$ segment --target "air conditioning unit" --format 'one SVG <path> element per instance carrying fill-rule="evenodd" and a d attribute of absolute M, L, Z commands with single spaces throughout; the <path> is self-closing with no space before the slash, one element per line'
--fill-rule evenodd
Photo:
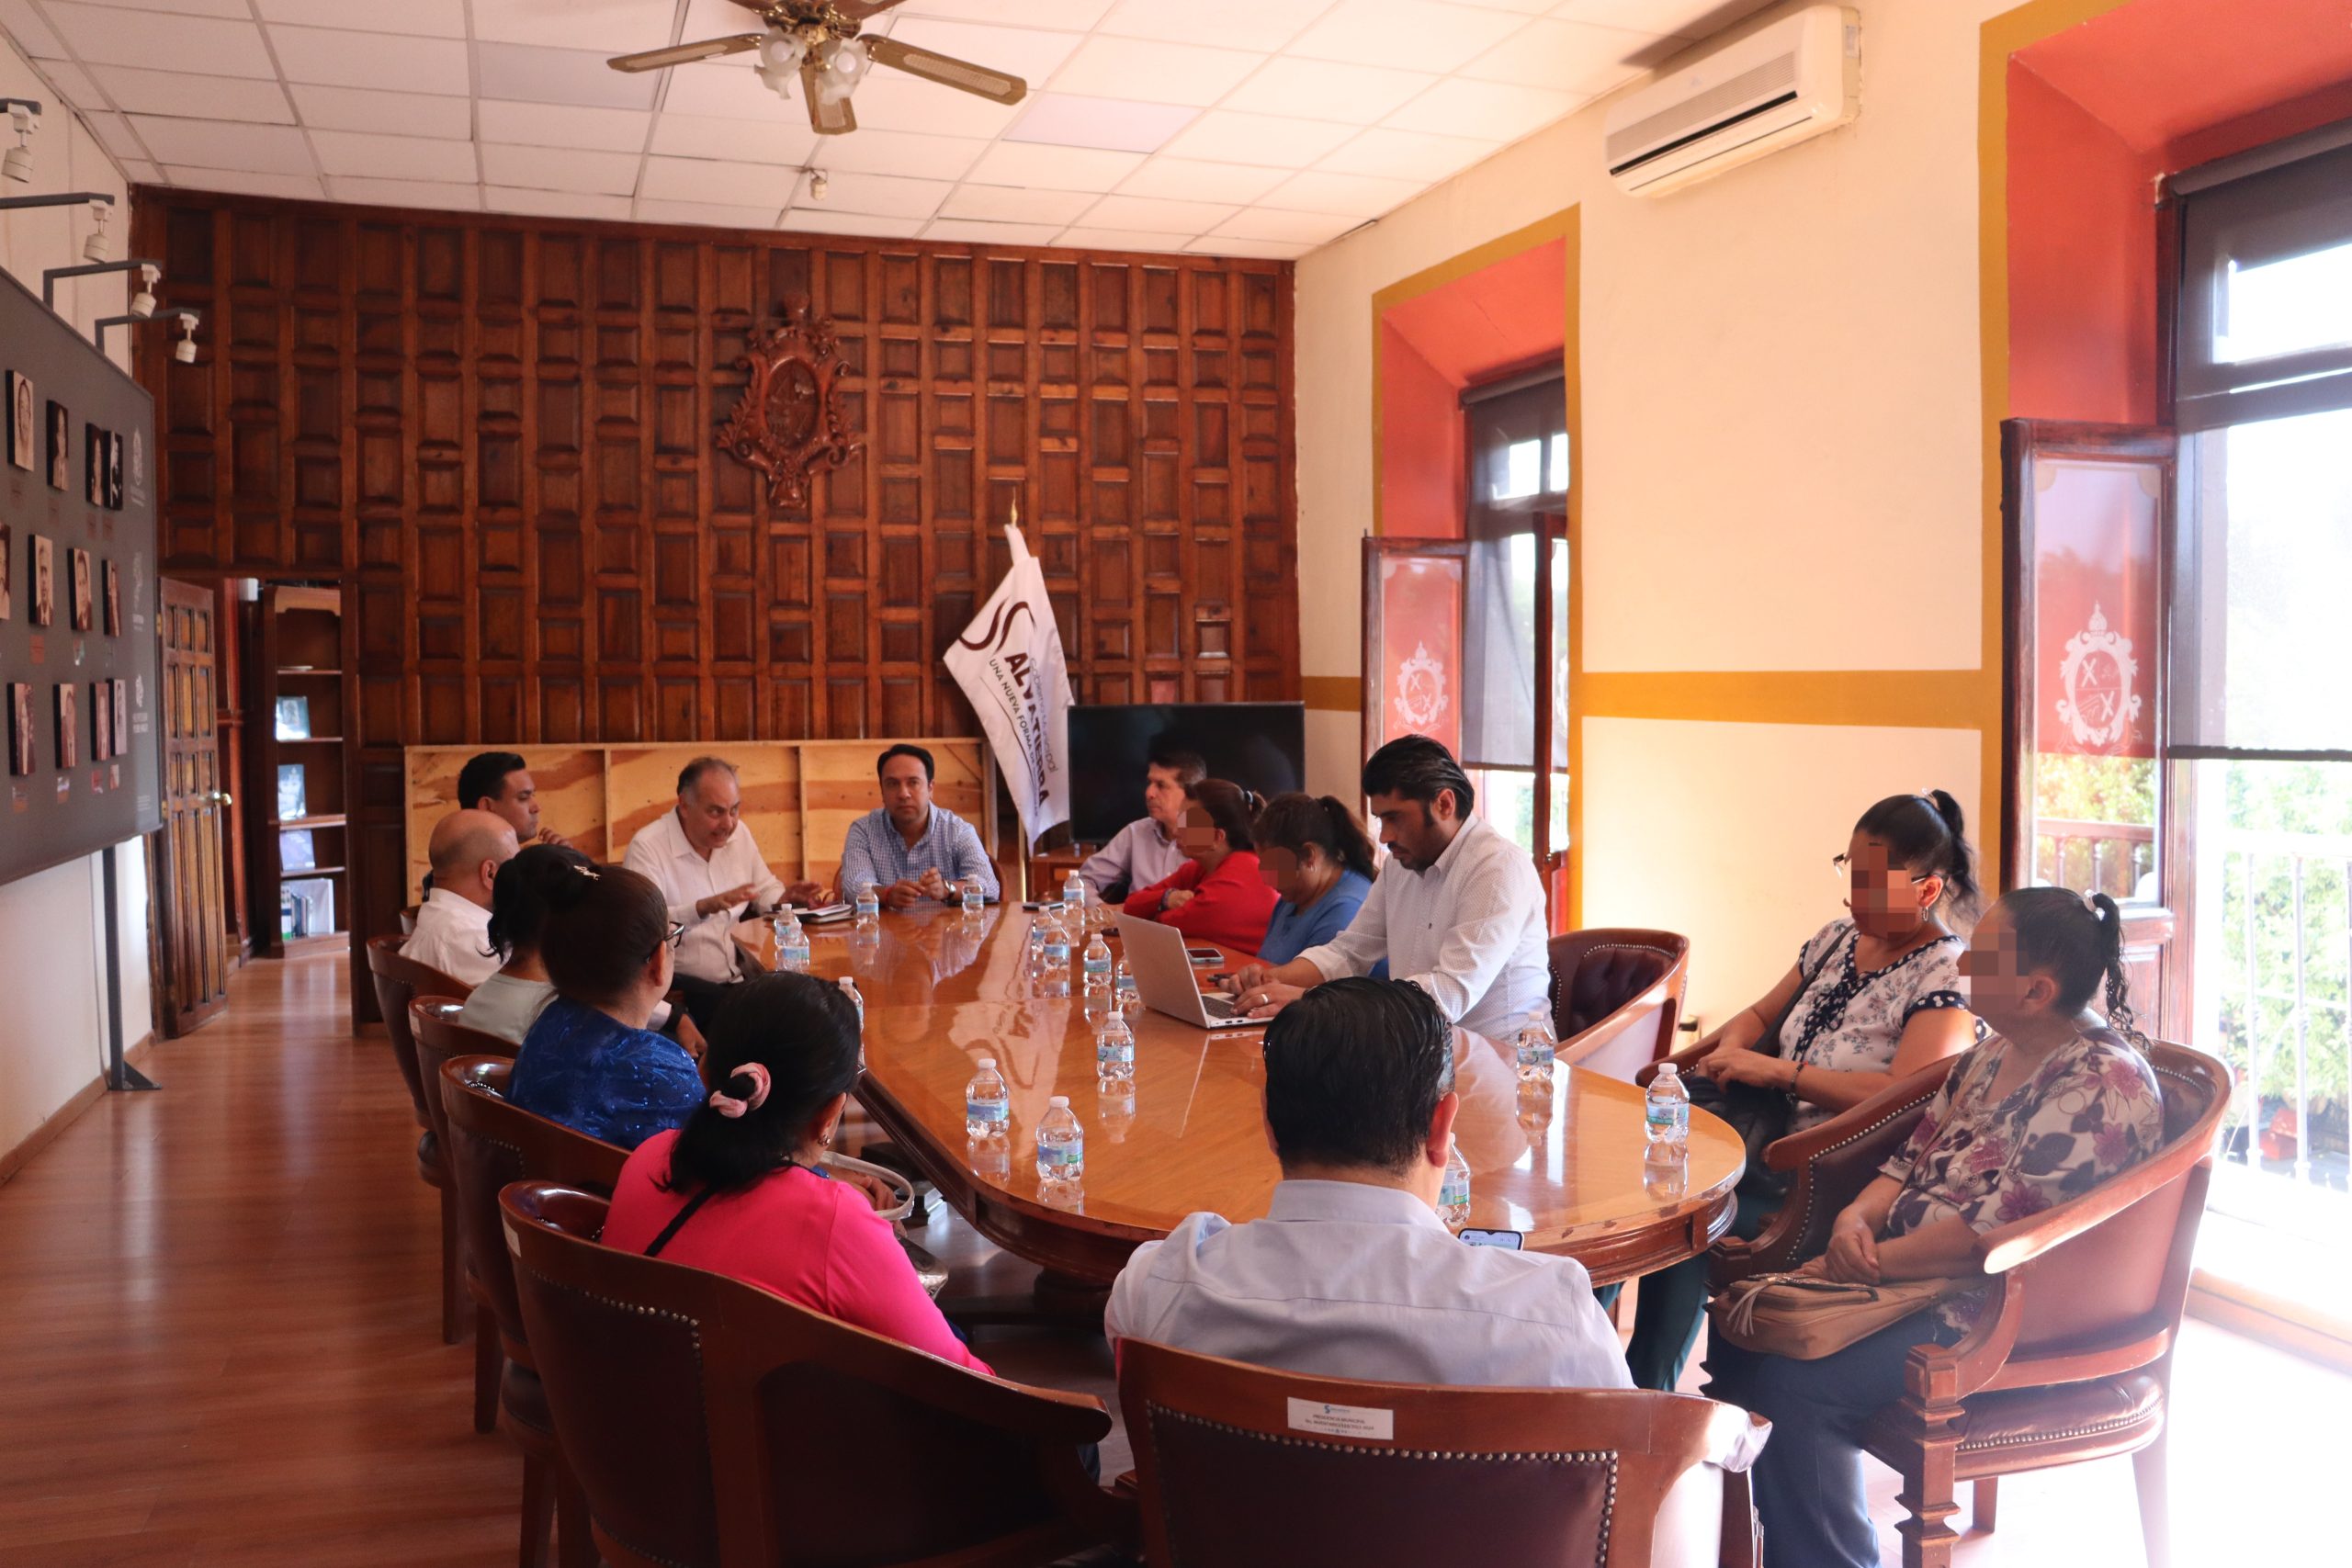
<path fill-rule="evenodd" d="M 1611 177 L 1622 190 L 1642 196 L 1664 194 L 1846 124 L 1859 113 L 1860 20 L 1853 7 L 1818 4 L 1713 52 L 1671 64 L 1656 82 L 1612 105 L 1604 120 L 1604 147 Z"/>

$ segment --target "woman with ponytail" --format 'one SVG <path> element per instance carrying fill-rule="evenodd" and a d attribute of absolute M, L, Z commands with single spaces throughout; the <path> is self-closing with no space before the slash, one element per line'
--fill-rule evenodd
<path fill-rule="evenodd" d="M 1264 801 L 1253 792 L 1226 780 L 1209 778 L 1191 785 L 1177 841 L 1188 859 L 1175 874 L 1128 897 L 1122 912 L 1174 927 L 1193 940 L 1220 943 L 1246 953 L 1257 952 L 1278 899 L 1261 879 L 1253 826 Z"/>
<path fill-rule="evenodd" d="M 856 1007 L 836 985 L 801 973 L 775 973 L 734 987 L 709 1031 L 705 1069 L 711 1089 L 681 1129 L 651 1136 L 633 1152 L 617 1183 L 602 1237 L 605 1245 L 724 1274 L 767 1289 L 798 1304 L 986 1374 L 990 1369 L 965 1348 L 933 1302 L 866 1185 L 832 1176 L 821 1164 L 863 1066 Z"/>
<path fill-rule="evenodd" d="M 586 855 L 567 846 L 534 843 L 501 864 L 493 883 L 488 940 L 503 966 L 475 987 L 456 1021 L 519 1043 L 556 993 L 538 950 L 551 888 L 560 895 L 563 880 L 594 864 Z"/>
<path fill-rule="evenodd" d="M 1958 965 L 1964 943 L 1954 929 L 1978 894 L 1961 807 L 1947 792 L 1934 791 L 1883 798 L 1861 816 L 1835 865 L 1849 913 L 1817 931 L 1771 990 L 1698 1042 L 1704 1055 L 1692 1070 L 1718 1086 L 1744 1085 L 1787 1098 L 1785 1132 L 1799 1132 L 1877 1095 L 1932 1062 L 1970 1047 L 1983 1032 L 1959 987 Z M 1673 1391 L 1693 1347 L 1705 1307 L 1705 1259 L 1699 1257 L 1643 1279 L 1627 1357 L 1637 1387 Z M 1752 1167 L 1739 1191 L 1733 1234 L 1750 1239 L 1777 1210 L 1782 1191 L 1771 1173 Z"/>
<path fill-rule="evenodd" d="M 1372 843 L 1354 814 L 1339 798 L 1291 792 L 1268 800 L 1253 828 L 1262 881 L 1280 897 L 1256 952 L 1261 964 L 1286 964 L 1301 953 L 1328 942 L 1345 931 L 1371 890 L 1376 870 Z"/>
<path fill-rule="evenodd" d="M 2120 911 L 2109 897 L 2037 886 L 2004 896 L 1977 927 L 1962 964 L 1973 1007 L 1995 1035 L 1955 1066 L 1901 1150 L 1835 1222 L 1826 1251 L 1804 1269 L 1835 1280 L 1876 1284 L 1974 1273 L 1978 1235 L 2081 1195 L 2148 1157 L 2164 1144 L 2164 1113 L 2157 1082 L 2134 1037 L 2125 997 Z M 1832 1355 L 1804 1361 L 1717 1343 L 1709 1350 L 1710 1394 L 1767 1416 L 1774 1432 L 1752 1472 L 1768 1568 L 1875 1568 L 1880 1555 L 1864 1499 L 1859 1443 L 1871 1415 L 1905 1395 L 1905 1361 L 1917 1343 L 1957 1344 L 1984 1303 L 1982 1288 L 1945 1301 Z M 2089 1010 L 2103 987 L 2108 1021 Z"/>

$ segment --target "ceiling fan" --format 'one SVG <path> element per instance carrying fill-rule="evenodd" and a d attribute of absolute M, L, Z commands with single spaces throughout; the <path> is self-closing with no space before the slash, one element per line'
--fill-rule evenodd
<path fill-rule="evenodd" d="M 778 96 L 787 96 L 796 74 L 801 85 L 812 127 L 819 134 L 842 135 L 857 128 L 849 96 L 870 63 L 877 63 L 1009 106 L 1022 101 L 1027 89 L 1023 79 L 884 37 L 865 39 L 859 36 L 864 22 L 899 4 L 901 0 L 733 0 L 759 16 L 767 29 L 666 47 L 613 58 L 607 64 L 624 73 L 646 72 L 721 56 L 758 51 L 760 76 Z"/>

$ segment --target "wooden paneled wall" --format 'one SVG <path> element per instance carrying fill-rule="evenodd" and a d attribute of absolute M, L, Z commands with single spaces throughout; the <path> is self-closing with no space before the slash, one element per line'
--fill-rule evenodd
<path fill-rule="evenodd" d="M 1296 697 L 1291 270 L 1286 263 L 1032 250 L 379 209 L 141 188 L 134 201 L 134 252 L 163 261 L 165 302 L 204 310 L 198 363 L 176 365 L 163 331 L 139 333 L 139 374 L 158 400 L 164 570 L 341 582 L 356 728 L 352 788 L 355 902 L 363 926 L 389 929 L 400 883 L 403 747 L 512 739 L 559 746 L 976 732 L 973 716 L 937 661 L 1005 567 L 1001 526 L 1014 503 L 1045 566 L 1080 702 Z M 841 331 L 849 398 L 867 448 L 795 513 L 770 508 L 752 473 L 712 444 L 741 385 L 745 334 L 801 292 Z"/>

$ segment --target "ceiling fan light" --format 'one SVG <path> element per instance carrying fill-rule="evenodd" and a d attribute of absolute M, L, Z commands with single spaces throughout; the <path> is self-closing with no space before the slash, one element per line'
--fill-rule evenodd
<path fill-rule="evenodd" d="M 806 48 L 797 37 L 785 32 L 771 32 L 759 46 L 760 63 L 763 70 L 786 73 L 797 71 L 806 52 Z"/>
<path fill-rule="evenodd" d="M 869 62 L 866 46 L 853 38 L 840 41 L 830 50 L 826 62 L 829 72 L 852 85 L 863 74 Z"/>

